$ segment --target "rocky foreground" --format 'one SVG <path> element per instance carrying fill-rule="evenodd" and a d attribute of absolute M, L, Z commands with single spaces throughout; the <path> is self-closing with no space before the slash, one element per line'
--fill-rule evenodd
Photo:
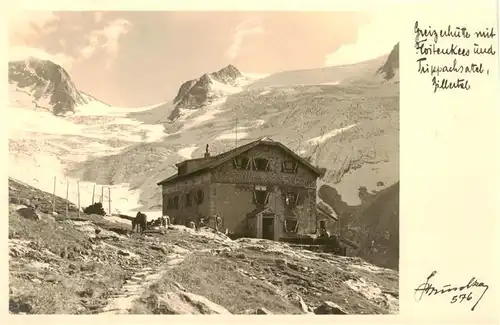
<path fill-rule="evenodd" d="M 87 216 L 77 217 L 73 210 L 68 217 L 41 212 L 31 201 L 43 202 L 48 197 L 41 192 L 10 180 L 9 230 L 10 312 L 16 314 L 291 314 L 398 314 L 398 272 L 373 266 L 358 258 L 337 256 L 293 248 L 286 244 L 264 240 L 243 238 L 235 241 L 208 228 L 196 231 L 180 226 L 173 226 L 164 234 L 151 232 L 144 235 L 132 234 L 130 225 L 114 217 Z"/>

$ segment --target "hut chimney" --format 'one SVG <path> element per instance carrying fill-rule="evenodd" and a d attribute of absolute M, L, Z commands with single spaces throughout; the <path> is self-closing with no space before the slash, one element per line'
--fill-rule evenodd
<path fill-rule="evenodd" d="M 206 147 L 206 151 L 204 155 L 205 158 L 209 158 L 210 156 L 209 150 L 209 146 L 207 143 Z"/>

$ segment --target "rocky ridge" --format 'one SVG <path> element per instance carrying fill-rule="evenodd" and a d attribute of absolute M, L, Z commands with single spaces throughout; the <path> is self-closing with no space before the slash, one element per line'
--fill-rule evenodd
<path fill-rule="evenodd" d="M 385 63 L 377 70 L 377 74 L 378 74 L 382 75 L 385 80 L 389 80 L 395 77 L 396 75 L 399 71 L 399 41 L 393 48 L 389 54 Z"/>
<path fill-rule="evenodd" d="M 188 109 L 196 109 L 202 106 L 210 104 L 214 100 L 224 95 L 214 85 L 215 83 L 219 83 L 223 85 L 232 87 L 237 86 L 238 79 L 243 78 L 242 74 L 234 65 L 229 65 L 215 72 L 203 74 L 200 78 L 187 81 L 181 85 L 173 101 L 175 107 L 170 116 L 171 121 L 179 115 L 179 111 L 181 108 Z"/>
<path fill-rule="evenodd" d="M 9 62 L 9 68 L 8 77 L 9 83 L 17 88 L 16 91 L 25 93 L 33 97 L 33 103 L 36 108 L 44 109 L 50 111 L 55 115 L 59 115 L 74 111 L 77 106 L 83 105 L 96 100 L 93 97 L 78 90 L 67 71 L 59 65 L 51 61 L 31 57 L 24 60 Z"/>

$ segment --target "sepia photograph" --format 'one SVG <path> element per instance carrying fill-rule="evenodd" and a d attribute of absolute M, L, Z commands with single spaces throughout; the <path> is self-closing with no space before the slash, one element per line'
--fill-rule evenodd
<path fill-rule="evenodd" d="M 19 315 L 35 314 L 232 315 L 399 315 L 399 261 L 400 125 L 399 40 L 391 19 L 392 11 L 20 11 L 8 16 L 8 223 L 9 313 Z"/>

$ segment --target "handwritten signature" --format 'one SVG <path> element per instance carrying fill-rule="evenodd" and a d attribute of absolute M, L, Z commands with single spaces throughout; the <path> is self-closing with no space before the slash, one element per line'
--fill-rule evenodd
<path fill-rule="evenodd" d="M 442 295 L 450 293 L 456 293 L 452 297 L 450 301 L 451 304 L 460 303 L 474 299 L 473 288 L 480 288 L 484 289 L 475 303 L 472 307 L 470 311 L 474 311 L 476 307 L 483 297 L 489 288 L 487 284 L 480 282 L 473 276 L 466 285 L 458 286 L 453 286 L 450 284 L 445 285 L 440 288 L 435 287 L 430 281 L 436 274 L 438 272 L 434 270 L 426 279 L 426 281 L 418 286 L 414 291 L 414 296 L 416 301 L 420 301 L 424 296 L 424 295 L 429 296 Z"/>

